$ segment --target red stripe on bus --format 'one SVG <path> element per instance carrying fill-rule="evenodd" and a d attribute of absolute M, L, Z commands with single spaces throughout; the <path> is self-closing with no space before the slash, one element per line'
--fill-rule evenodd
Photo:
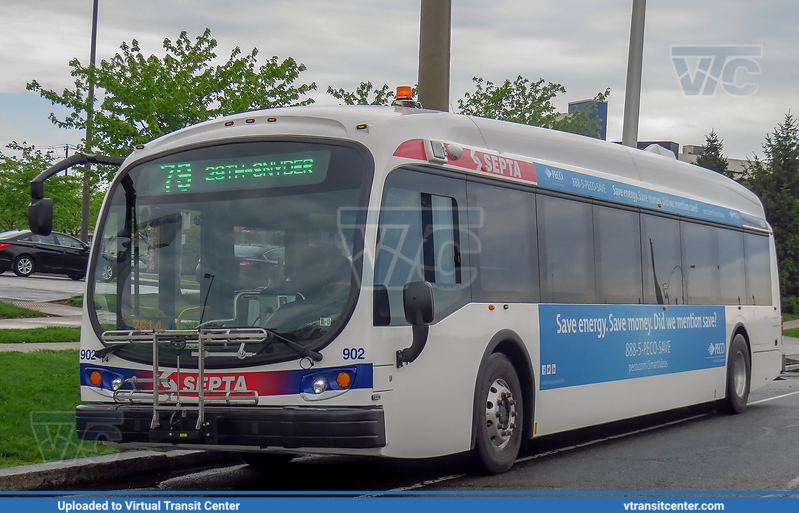
<path fill-rule="evenodd" d="M 404 142 L 398 146 L 393 155 L 393 156 L 413 159 L 426 161 L 427 159 L 424 147 L 424 143 L 422 139 L 412 139 Z"/>

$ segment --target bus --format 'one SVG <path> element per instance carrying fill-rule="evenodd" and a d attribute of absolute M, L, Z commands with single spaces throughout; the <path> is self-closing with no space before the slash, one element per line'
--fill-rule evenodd
<path fill-rule="evenodd" d="M 546 435 L 704 403 L 740 414 L 751 392 L 777 378 L 781 369 L 781 317 L 774 238 L 758 197 L 722 175 L 657 154 L 544 128 L 403 106 L 309 106 L 246 112 L 187 127 L 139 146 L 125 159 L 79 154 L 45 171 L 31 183 L 30 228 L 43 234 L 52 228 L 52 202 L 43 195 L 45 178 L 76 162 L 120 165 L 107 191 L 95 229 L 86 282 L 80 354 L 81 399 L 75 415 L 79 436 L 128 447 L 193 448 L 239 452 L 250 461 L 283 462 L 305 453 L 424 458 L 471 452 L 481 469 L 496 474 L 510 469 L 523 443 Z"/>

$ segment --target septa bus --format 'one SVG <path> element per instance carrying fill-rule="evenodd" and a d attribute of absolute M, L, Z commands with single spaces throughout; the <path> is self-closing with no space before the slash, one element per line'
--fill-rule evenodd
<path fill-rule="evenodd" d="M 248 112 L 190 126 L 137 147 L 125 160 L 80 154 L 44 172 L 33 183 L 29 216 L 33 231 L 50 231 L 52 202 L 44 197 L 44 179 L 77 161 L 120 165 L 107 192 L 95 230 L 86 284 L 80 359 L 81 406 L 76 407 L 77 429 L 84 439 L 100 439 L 127 447 L 170 447 L 233 451 L 277 461 L 308 453 L 424 458 L 471 451 L 485 469 L 496 474 L 510 469 L 524 440 L 696 404 L 717 402 L 729 412 L 742 412 L 750 392 L 777 377 L 781 367 L 780 307 L 774 241 L 760 201 L 749 190 L 719 174 L 663 156 L 553 130 L 403 106 L 311 106 Z"/>

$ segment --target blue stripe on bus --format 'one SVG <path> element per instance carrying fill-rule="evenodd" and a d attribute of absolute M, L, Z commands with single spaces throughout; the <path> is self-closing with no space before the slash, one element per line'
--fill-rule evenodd
<path fill-rule="evenodd" d="M 664 309 L 662 305 L 578 305 L 540 304 L 539 309 L 540 351 L 540 389 L 545 390 L 696 370 L 723 367 L 726 361 L 725 310 L 722 306 L 671 305 Z"/>
<path fill-rule="evenodd" d="M 742 214 L 737 210 L 725 208 L 691 199 L 597 177 L 542 164 L 536 163 L 538 186 L 627 204 L 639 206 L 700 219 L 719 222 L 736 226 L 743 226 Z"/>

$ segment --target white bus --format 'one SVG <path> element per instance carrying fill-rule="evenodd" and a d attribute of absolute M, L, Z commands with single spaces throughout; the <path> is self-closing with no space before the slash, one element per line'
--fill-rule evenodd
<path fill-rule="evenodd" d="M 81 404 L 76 415 L 79 434 L 127 446 L 197 448 L 233 451 L 279 461 L 304 452 L 423 458 L 471 451 L 486 470 L 497 474 L 511 468 L 523 440 L 715 400 L 732 413 L 744 410 L 749 392 L 776 378 L 781 369 L 780 302 L 774 242 L 759 199 L 744 187 L 716 173 L 655 154 L 553 130 L 413 108 L 365 107 L 296 107 L 238 114 L 186 128 L 140 146 L 125 159 L 75 155 L 83 161 L 120 164 L 98 218 L 87 278 L 80 358 Z M 44 172 L 33 182 L 30 218 L 34 231 L 50 230 L 42 182 L 66 163 Z"/>

